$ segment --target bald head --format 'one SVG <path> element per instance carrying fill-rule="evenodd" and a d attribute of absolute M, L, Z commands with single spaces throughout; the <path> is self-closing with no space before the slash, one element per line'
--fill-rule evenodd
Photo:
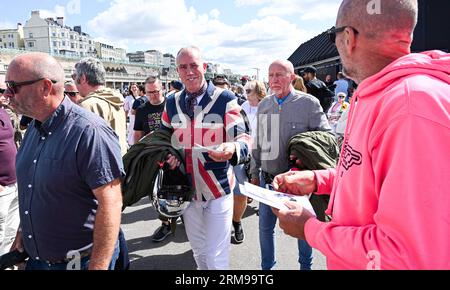
<path fill-rule="evenodd" d="M 412 42 L 412 35 L 418 19 L 418 5 L 417 0 L 384 0 L 364 1 L 344 0 L 341 5 L 338 15 L 336 27 L 347 26 L 352 26 L 362 33 L 368 38 L 379 39 L 383 39 L 403 36 Z"/>
<path fill-rule="evenodd" d="M 47 78 L 56 82 L 53 86 L 54 94 L 61 95 L 62 97 L 64 90 L 64 85 L 65 75 L 64 71 L 62 67 L 56 59 L 49 55 L 44 53 L 30 53 L 28 54 L 20 55 L 13 59 L 13 60 L 9 66 L 8 70 L 13 70 L 16 72 L 20 72 L 24 79 L 29 80 L 33 80 L 43 78 Z"/>
<path fill-rule="evenodd" d="M 269 85 L 272 92 L 274 94 L 279 98 L 283 98 L 287 96 L 293 90 L 292 82 L 296 77 L 294 71 L 294 67 L 292 63 L 286 60 L 276 60 L 270 65 L 269 70 Z"/>
<path fill-rule="evenodd" d="M 10 82 L 21 83 L 27 84 L 17 85 L 15 89 L 7 90 L 10 103 L 13 108 L 16 112 L 33 118 L 39 121 L 44 122 L 50 116 L 51 116 L 60 105 L 64 98 L 64 71 L 60 64 L 52 57 L 47 54 L 41 53 L 31 53 L 22 55 L 13 59 L 8 68 L 6 76 L 6 80 Z"/>
<path fill-rule="evenodd" d="M 277 66 L 283 67 L 287 73 L 292 74 L 294 74 L 294 67 L 292 63 L 290 61 L 286 60 L 276 60 L 270 65 L 269 69 L 270 71 L 270 67 Z"/>

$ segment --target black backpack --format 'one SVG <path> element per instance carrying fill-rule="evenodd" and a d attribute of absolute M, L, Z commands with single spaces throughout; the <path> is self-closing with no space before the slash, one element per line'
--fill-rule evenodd
<path fill-rule="evenodd" d="M 319 89 L 319 94 L 318 98 L 325 113 L 330 109 L 333 103 L 335 96 L 334 92 L 329 89 L 323 82 L 322 85 Z"/>
<path fill-rule="evenodd" d="M 327 87 L 324 82 L 321 81 L 317 79 L 315 79 L 311 81 L 306 83 L 306 86 L 308 90 L 308 93 L 314 96 L 319 100 L 324 112 L 327 113 L 333 103 L 335 97 L 334 92 L 327 88 Z"/>

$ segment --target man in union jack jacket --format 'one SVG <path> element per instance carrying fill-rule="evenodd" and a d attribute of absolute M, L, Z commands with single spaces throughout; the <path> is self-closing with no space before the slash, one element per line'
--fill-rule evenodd
<path fill-rule="evenodd" d="M 236 184 L 232 166 L 243 163 L 248 155 L 250 138 L 246 131 L 244 120 L 240 112 L 242 110 L 232 92 L 217 88 L 212 83 L 206 81 L 205 76 L 207 65 L 203 60 L 199 49 L 195 47 L 188 47 L 180 50 L 177 56 L 177 68 L 180 78 L 185 86 L 185 90 L 168 97 L 166 107 L 162 117 L 162 128 L 173 131 L 173 144 L 178 143 L 184 150 L 185 155 L 186 169 L 196 193 L 193 201 L 184 213 L 184 219 L 187 235 L 194 253 L 194 257 L 199 270 L 227 270 L 229 266 L 229 253 L 233 207 L 233 190 Z M 181 164 L 172 156 L 167 160 L 173 169 Z"/>

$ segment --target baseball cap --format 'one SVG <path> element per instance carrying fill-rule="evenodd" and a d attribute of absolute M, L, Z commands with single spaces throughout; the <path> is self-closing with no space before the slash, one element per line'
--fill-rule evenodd
<path fill-rule="evenodd" d="M 304 68 L 302 72 L 305 73 L 311 73 L 315 74 L 317 73 L 317 69 L 316 68 L 312 66 L 307 66 L 309 67 Z"/>
<path fill-rule="evenodd" d="M 184 85 L 179 81 L 175 80 L 171 82 L 171 86 L 175 89 L 179 91 L 182 91 L 184 89 Z"/>

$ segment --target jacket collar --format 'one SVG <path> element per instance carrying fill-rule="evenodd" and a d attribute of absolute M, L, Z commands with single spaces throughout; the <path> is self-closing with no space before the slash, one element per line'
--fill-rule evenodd
<path fill-rule="evenodd" d="M 212 97 L 216 88 L 215 87 L 211 81 L 207 81 L 207 89 L 199 105 L 200 106 L 202 107 L 202 111 L 212 100 L 211 96 Z M 179 102 L 182 112 L 186 115 L 188 114 L 186 108 L 186 92 L 184 89 L 181 94 Z"/>

